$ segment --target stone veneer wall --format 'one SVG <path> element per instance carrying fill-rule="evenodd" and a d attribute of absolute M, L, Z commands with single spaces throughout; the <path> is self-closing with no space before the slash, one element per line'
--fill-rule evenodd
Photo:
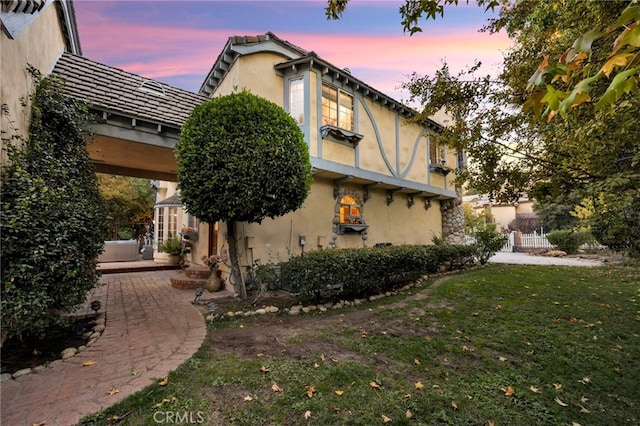
<path fill-rule="evenodd" d="M 459 197 L 453 200 L 441 202 L 442 224 L 442 236 L 445 242 L 449 244 L 465 244 L 464 220 L 464 216 L 462 204 L 462 198 Z"/>

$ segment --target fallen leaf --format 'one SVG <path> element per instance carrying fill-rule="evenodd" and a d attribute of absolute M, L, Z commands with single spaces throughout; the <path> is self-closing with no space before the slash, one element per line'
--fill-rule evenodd
<path fill-rule="evenodd" d="M 311 417 L 311 413 L 310 411 L 306 411 L 304 414 L 304 418 L 307 419 L 309 419 Z"/>
<path fill-rule="evenodd" d="M 577 323 L 578 321 L 578 319 L 574 317 L 573 317 L 569 319 L 569 322 L 572 323 Z"/>
<path fill-rule="evenodd" d="M 39 423 L 33 423 L 33 425 L 31 426 L 45 426 L 47 423 L 46 419 L 45 421 L 43 421 Z"/>
<path fill-rule="evenodd" d="M 413 396 L 409 393 L 407 393 L 402 396 L 405 398 L 410 398 Z"/>
<path fill-rule="evenodd" d="M 263 353 L 259 353 L 258 352 L 257 357 L 262 357 L 265 355 Z"/>
<path fill-rule="evenodd" d="M 414 358 L 414 364 L 416 365 L 420 365 L 420 360 L 416 358 L 415 360 Z"/>
<path fill-rule="evenodd" d="M 495 423 L 492 421 L 488 421 L 488 426 L 495 426 Z"/>
<path fill-rule="evenodd" d="M 324 361 L 325 361 L 326 357 L 325 359 L 325 356 L 323 352 L 321 355 L 321 360 Z"/>
<path fill-rule="evenodd" d="M 581 408 L 580 412 L 583 413 L 589 414 L 590 412 L 590 411 L 581 405 L 578 406 Z"/>
<path fill-rule="evenodd" d="M 389 417 L 385 415 L 382 415 L 383 423 L 388 423 L 392 422 L 392 419 Z"/>
<path fill-rule="evenodd" d="M 498 360 L 502 362 L 508 361 L 507 360 L 507 358 L 502 356 L 498 357 Z"/>
<path fill-rule="evenodd" d="M 249 395 L 248 395 L 244 397 L 244 401 L 248 402 L 253 400 L 253 397 Z"/>
<path fill-rule="evenodd" d="M 405 416 L 407 419 L 411 419 L 413 417 L 413 413 L 409 410 L 407 410 L 405 414 Z"/>
<path fill-rule="evenodd" d="M 316 390 L 314 386 L 305 386 L 307 396 L 309 397 L 307 398 L 312 398 L 314 393 L 316 392 Z"/>
<path fill-rule="evenodd" d="M 119 417 L 117 415 L 113 415 L 113 416 L 107 418 L 108 421 L 111 422 L 115 422 L 119 420 Z M 34 426 L 36 426 L 35 424 Z"/>
<path fill-rule="evenodd" d="M 106 393 L 109 395 L 114 395 L 120 392 L 119 391 L 119 390 L 115 388 L 112 388 L 111 390 Z"/>
<path fill-rule="evenodd" d="M 342 396 L 344 392 L 341 390 L 336 390 L 334 393 L 339 396 Z"/>
<path fill-rule="evenodd" d="M 455 410 L 457 410 L 457 408 L 458 408 L 456 403 L 452 401 L 451 403 L 451 407 Z"/>
<path fill-rule="evenodd" d="M 586 385 L 587 384 L 591 383 L 591 379 L 588 377 L 584 377 L 578 381 Z"/>
<path fill-rule="evenodd" d="M 271 389 L 275 392 L 282 392 L 283 390 L 283 389 L 279 387 L 276 383 L 273 383 Z"/>
<path fill-rule="evenodd" d="M 530 390 L 535 393 L 540 393 L 539 389 L 533 386 L 532 387 L 531 385 Z"/>
<path fill-rule="evenodd" d="M 165 398 L 163 399 L 162 400 L 162 401 L 156 404 L 156 407 L 160 407 L 164 405 L 165 403 L 169 403 L 170 401 L 170 400 Z"/>
<path fill-rule="evenodd" d="M 419 381 L 414 384 L 415 389 L 420 390 L 422 390 L 424 387 L 424 385 Z"/>
<path fill-rule="evenodd" d="M 505 394 L 505 396 L 511 396 L 513 395 L 515 391 L 513 387 L 509 386 L 508 387 L 507 389 L 502 388 L 501 390 L 503 390 Z"/>
<path fill-rule="evenodd" d="M 380 385 L 376 382 L 372 381 L 371 383 L 370 381 L 370 387 L 375 389 L 379 389 L 380 387 Z"/>
<path fill-rule="evenodd" d="M 314 363 L 313 366 L 313 368 L 317 368 L 315 369 L 319 368 L 319 364 L 318 363 Z"/>
<path fill-rule="evenodd" d="M 558 390 L 562 388 L 562 384 L 556 383 L 553 384 L 553 385 L 556 391 L 557 390 Z"/>
<path fill-rule="evenodd" d="M 264 366 L 261 366 L 261 370 L 264 374 L 265 373 L 269 371 L 269 368 Z"/>
<path fill-rule="evenodd" d="M 556 397 L 554 401 L 559 405 L 565 407 L 569 405 L 567 404 L 562 401 L 557 397 Z"/>
<path fill-rule="evenodd" d="M 158 383 L 161 386 L 166 386 L 168 383 L 168 376 L 166 377 Z"/>
<path fill-rule="evenodd" d="M 429 341 L 430 341 L 431 337 L 427 335 L 425 337 L 424 335 L 424 340 Z"/>
<path fill-rule="evenodd" d="M 137 370 L 133 370 L 131 374 L 134 376 L 137 376 L 139 373 L 139 371 Z"/>
<path fill-rule="evenodd" d="M 584 403 L 588 402 L 590 400 L 584 396 L 581 397 L 581 402 Z"/>
<path fill-rule="evenodd" d="M 82 363 L 83 368 L 85 366 L 90 366 L 96 363 L 97 362 L 93 360 L 89 360 Z"/>

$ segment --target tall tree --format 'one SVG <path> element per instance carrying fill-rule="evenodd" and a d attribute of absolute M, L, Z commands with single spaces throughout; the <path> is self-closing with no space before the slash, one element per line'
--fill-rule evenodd
<path fill-rule="evenodd" d="M 593 205 L 594 214 L 588 219 L 596 238 L 609 246 L 628 249 L 633 255 L 640 255 L 640 126 L 637 65 L 640 30 L 637 6 L 630 1 L 586 2 L 579 0 L 502 2 L 498 18 L 489 21 L 484 30 L 491 32 L 506 31 L 514 45 L 505 55 L 503 72 L 497 77 L 476 77 L 479 63 L 454 76 L 446 64 L 433 76 L 423 76 L 415 72 L 403 86 L 422 107 L 420 121 L 425 119 L 443 107 L 453 118 L 441 136 L 441 142 L 467 151 L 473 160 L 460 177 L 473 187 L 499 200 L 512 200 L 526 190 L 542 205 L 572 191 Z M 433 1 L 405 1 L 400 9 L 405 29 L 415 34 L 419 17 L 433 18 L 443 13 L 442 4 L 458 4 L 457 0 Z M 538 82 L 548 82 L 543 91 L 529 92 Z M 593 30 L 613 28 L 606 36 L 594 36 Z M 612 81 L 622 75 L 614 87 L 599 74 L 606 72 Z M 497 3 L 478 0 L 477 4 L 492 7 Z M 540 65 L 542 58 L 556 67 Z M 346 0 L 336 4 L 344 9 Z"/>
<path fill-rule="evenodd" d="M 241 297 L 246 298 L 246 292 L 240 271 L 236 241 L 236 222 L 260 223 L 265 217 L 274 218 L 298 209 L 305 200 L 310 189 L 312 177 L 308 149 L 302 133 L 294 119 L 278 105 L 245 91 L 213 99 L 195 108 L 184 124 L 179 142 L 176 146 L 178 165 L 178 180 L 182 199 L 189 213 L 210 224 L 220 220 L 227 223 L 227 235 L 235 289 Z"/>

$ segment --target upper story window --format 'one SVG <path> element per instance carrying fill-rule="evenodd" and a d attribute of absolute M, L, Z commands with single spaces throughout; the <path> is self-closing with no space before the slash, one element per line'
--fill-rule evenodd
<path fill-rule="evenodd" d="M 300 125 L 304 124 L 305 119 L 304 114 L 304 83 L 302 78 L 298 78 L 289 80 L 289 113 L 296 121 Z"/>
<path fill-rule="evenodd" d="M 446 166 L 446 146 L 437 144 L 433 141 L 430 141 L 429 146 L 429 171 L 441 174 L 446 176 L 451 170 Z"/>
<path fill-rule="evenodd" d="M 322 90 L 322 125 L 329 125 L 338 127 L 350 131 L 354 131 L 354 105 L 353 96 L 343 91 L 323 83 Z"/>

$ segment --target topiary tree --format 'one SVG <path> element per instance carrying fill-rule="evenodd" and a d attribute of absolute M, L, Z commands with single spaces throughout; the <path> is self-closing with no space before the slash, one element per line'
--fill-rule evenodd
<path fill-rule="evenodd" d="M 278 105 L 245 91 L 213 99 L 195 108 L 183 125 L 180 140 L 176 147 L 178 166 L 178 179 L 181 197 L 189 213 L 210 224 L 220 220 L 227 222 L 227 235 L 235 289 L 241 297 L 246 298 L 246 292 L 240 272 L 236 243 L 236 222 L 260 223 L 265 217 L 274 218 L 295 210 L 301 206 L 309 192 L 312 179 L 308 150 L 301 131 L 293 118 Z"/>
<path fill-rule="evenodd" d="M 30 69 L 38 84 L 32 96 L 32 115 L 28 138 L 19 137 L 6 141 L 9 162 L 2 170 L 2 209 L 0 214 L 1 240 L 1 314 L 2 340 L 14 336 L 42 334 L 52 322 L 62 319 L 57 313 L 71 311 L 80 303 L 84 302 L 87 292 L 98 284 L 99 276 L 96 271 L 96 258 L 102 252 L 105 221 L 95 173 L 85 148 L 84 127 L 87 117 L 85 108 L 62 94 L 62 82 L 52 78 L 43 79 L 36 70 Z"/>

